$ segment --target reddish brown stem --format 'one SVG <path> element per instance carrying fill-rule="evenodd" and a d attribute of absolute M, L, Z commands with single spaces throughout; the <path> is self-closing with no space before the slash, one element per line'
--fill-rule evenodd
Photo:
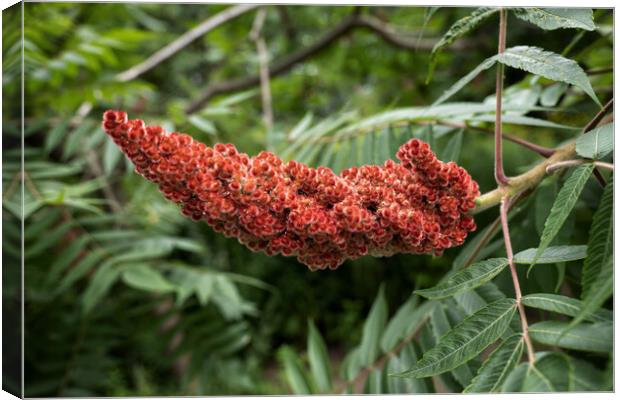
<path fill-rule="evenodd" d="M 501 117 L 502 113 L 503 71 L 504 73 L 504 68 L 503 64 L 499 63 L 497 65 L 496 88 L 496 108 L 495 131 L 495 178 L 498 185 L 503 186 L 508 185 L 508 179 L 504 173 L 502 151 L 502 121 Z M 506 11 L 500 8 L 499 38 L 498 43 L 498 54 L 504 53 L 506 46 Z"/>
<path fill-rule="evenodd" d="M 510 200 L 508 197 L 503 197 L 500 206 L 500 215 L 502 228 L 508 261 L 515 292 L 516 301 L 521 321 L 523 333 L 523 337 L 526 345 L 529 363 L 533 365 L 535 360 L 533 347 L 529 335 L 529 331 L 527 319 L 524 308 L 521 301 L 522 297 L 519 281 L 514 262 L 513 253 L 508 224 L 508 211 Z"/>

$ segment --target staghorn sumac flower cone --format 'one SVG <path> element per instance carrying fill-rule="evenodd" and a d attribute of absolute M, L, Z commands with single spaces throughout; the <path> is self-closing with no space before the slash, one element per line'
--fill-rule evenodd
<path fill-rule="evenodd" d="M 284 162 L 271 152 L 262 152 L 253 158 L 238 152 L 232 144 L 217 144 L 212 148 L 183 133 L 168 133 L 160 126 L 146 126 L 142 120 L 128 120 L 126 113 L 119 111 L 106 111 L 103 118 L 103 128 L 135 165 L 138 173 L 158 185 L 163 195 L 181 206 L 183 214 L 197 221 L 202 219 L 216 231 L 237 239 L 253 251 L 263 251 L 269 255 L 295 256 L 312 270 L 337 267 L 345 261 L 366 255 L 387 256 L 397 253 L 429 253 L 440 255 L 445 249 L 462 244 L 468 233 L 476 228 L 473 218 L 467 214 L 479 193 L 478 185 L 465 170 L 452 162 L 446 163 L 439 161 L 426 143 L 413 139 L 401 146 L 397 154 L 398 163 L 388 159 L 382 167 L 374 165 L 350 168 L 337 175 L 326 167 L 312 168 L 294 161 Z"/>

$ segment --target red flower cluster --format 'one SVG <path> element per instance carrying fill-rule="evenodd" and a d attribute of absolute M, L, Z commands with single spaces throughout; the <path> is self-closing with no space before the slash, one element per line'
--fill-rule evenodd
<path fill-rule="evenodd" d="M 464 169 L 452 162 L 446 163 L 439 161 L 426 143 L 416 139 L 411 140 L 400 148 L 397 154 L 400 164 L 388 159 L 382 167 L 373 165 L 347 169 L 337 176 L 328 168 L 320 167 L 315 169 L 294 161 L 285 163 L 272 153 L 263 152 L 252 158 L 238 152 L 232 144 L 216 144 L 213 149 L 185 134 L 165 132 L 160 126 L 146 126 L 142 120 L 128 120 L 125 112 L 106 111 L 103 122 L 104 130 L 133 162 L 138 173 L 157 184 L 166 197 L 182 206 L 183 214 L 197 220 L 204 220 L 216 231 L 235 238 L 255 252 L 261 250 L 268 254 L 296 255 L 298 260 L 313 270 L 337 267 L 345 261 L 366 255 L 387 256 L 400 252 L 442 254 L 443 250 L 463 243 L 468 233 L 476 228 L 473 218 L 466 213 L 474 207 L 474 200 L 479 194 L 478 186 Z"/>

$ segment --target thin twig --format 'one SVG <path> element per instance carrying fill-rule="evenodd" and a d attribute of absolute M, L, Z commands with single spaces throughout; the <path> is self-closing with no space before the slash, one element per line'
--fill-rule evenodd
<path fill-rule="evenodd" d="M 502 63 L 497 63 L 496 88 L 496 107 L 495 130 L 495 178 L 498 185 L 503 186 L 508 184 L 508 180 L 504 172 L 503 163 L 502 136 L 502 101 L 503 81 L 504 67 Z M 506 11 L 502 8 L 500 11 L 499 34 L 498 45 L 498 54 L 504 53 L 506 46 Z"/>
<path fill-rule="evenodd" d="M 271 92 L 270 88 L 269 67 L 269 60 L 267 47 L 264 39 L 261 33 L 267 14 L 265 9 L 261 8 L 257 13 L 250 35 L 250 39 L 255 42 L 258 56 L 261 94 L 263 113 L 263 119 L 268 130 L 273 129 L 273 113 Z"/>
<path fill-rule="evenodd" d="M 221 25 L 247 12 L 260 6 L 259 4 L 243 4 L 230 7 L 210 18 L 184 34 L 168 45 L 158 51 L 141 63 L 117 75 L 116 80 L 123 82 L 132 80 L 153 68 L 190 44 L 190 43 Z"/>
<path fill-rule="evenodd" d="M 272 79 L 290 70 L 299 63 L 319 53 L 356 28 L 365 28 L 377 34 L 388 43 L 396 47 L 414 51 L 419 49 L 428 50 L 432 49 L 438 40 L 434 39 L 425 39 L 418 46 L 416 40 L 399 33 L 386 24 L 372 17 L 354 14 L 345 18 L 337 25 L 309 46 L 296 51 L 272 63 L 269 69 L 269 75 Z M 221 94 L 233 92 L 250 88 L 260 84 L 260 76 L 256 75 L 237 78 L 211 84 L 205 88 L 201 95 L 192 102 L 185 110 L 187 114 L 191 114 L 201 109 L 214 97 Z M 451 45 L 451 48 L 458 48 L 463 49 L 467 42 L 459 41 Z"/>
<path fill-rule="evenodd" d="M 611 73 L 614 71 L 613 67 L 608 67 L 604 68 L 595 68 L 587 70 L 586 73 L 589 75 L 598 75 L 602 74 Z"/>
<path fill-rule="evenodd" d="M 585 164 L 586 162 L 585 160 L 573 159 L 574 160 L 570 160 L 562 161 L 548 165 L 546 168 L 546 173 L 549 174 L 559 169 L 567 168 L 579 165 Z"/>
<path fill-rule="evenodd" d="M 292 22 L 286 6 L 281 5 L 274 7 L 278 13 L 280 20 L 281 24 L 285 30 L 287 38 L 289 43 L 294 41 L 297 37 L 297 32 L 293 23 Z"/>
<path fill-rule="evenodd" d="M 558 148 L 552 156 L 538 164 L 528 171 L 515 177 L 510 177 L 508 185 L 499 187 L 476 198 L 476 206 L 470 213 L 475 214 L 497 205 L 501 202 L 502 197 L 507 196 L 513 196 L 522 191 L 530 189 L 535 187 L 547 176 L 546 171 L 547 166 L 554 163 L 575 158 L 575 142 L 573 141 Z"/>
<path fill-rule="evenodd" d="M 549 174 L 559 169 L 567 168 L 571 167 L 586 164 L 591 162 L 587 160 L 577 159 L 573 159 L 575 160 L 570 160 L 558 162 L 547 166 L 546 169 L 546 173 Z M 613 171 L 614 169 L 614 165 L 610 163 L 598 161 L 592 161 L 591 163 L 598 167 L 606 169 Z"/>
<path fill-rule="evenodd" d="M 523 336 L 526 345 L 529 363 L 531 367 L 535 360 L 533 347 L 529 335 L 529 331 L 527 319 L 524 308 L 521 301 L 522 295 L 513 257 L 513 253 L 508 225 L 507 210 L 509 206 L 510 199 L 507 197 L 503 197 L 500 206 L 500 212 L 501 222 L 507 256 L 514 288 L 515 290 L 516 302 L 520 317 L 522 326 Z"/>

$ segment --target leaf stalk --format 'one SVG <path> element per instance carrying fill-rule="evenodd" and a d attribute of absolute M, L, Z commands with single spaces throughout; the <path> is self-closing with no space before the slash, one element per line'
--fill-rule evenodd
<path fill-rule="evenodd" d="M 502 197 L 500 208 L 500 216 L 506 251 L 508 261 L 515 292 L 517 306 L 521 322 L 524 340 L 527 349 L 528 359 L 530 366 L 534 365 L 535 358 L 534 353 L 533 346 L 530 339 L 528 329 L 528 322 L 522 302 L 522 295 L 514 261 L 514 257 L 511 242 L 508 224 L 508 211 L 510 200 L 509 196 Z"/>

